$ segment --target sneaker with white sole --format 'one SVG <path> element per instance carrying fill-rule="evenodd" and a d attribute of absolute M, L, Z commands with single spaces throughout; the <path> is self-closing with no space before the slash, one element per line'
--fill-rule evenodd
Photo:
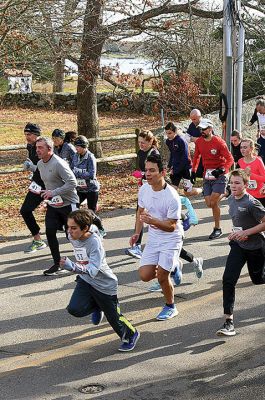
<path fill-rule="evenodd" d="M 200 279 L 202 278 L 203 274 L 203 268 L 202 268 L 204 260 L 203 259 L 203 258 L 198 257 L 200 258 L 194 258 L 193 261 L 193 268 L 197 278 Z"/>
<path fill-rule="evenodd" d="M 234 327 L 233 320 L 229 319 L 226 319 L 225 323 L 223 325 L 220 329 L 217 330 L 216 335 L 219 336 L 234 336 L 236 333 Z"/>
<path fill-rule="evenodd" d="M 59 265 L 55 264 L 56 265 L 53 265 L 48 269 L 44 271 L 43 272 L 44 275 L 48 276 L 57 275 L 59 269 Z"/>
<path fill-rule="evenodd" d="M 105 238 L 107 236 L 107 232 L 104 230 L 104 228 L 100 229 L 99 228 L 99 233 L 102 238 Z"/>
<path fill-rule="evenodd" d="M 137 245 L 136 243 L 136 245 L 130 248 L 126 249 L 126 254 L 132 256 L 132 257 L 140 259 L 142 256 L 142 254 L 141 245 Z"/>
<path fill-rule="evenodd" d="M 162 309 L 160 313 L 157 315 L 156 319 L 162 321 L 164 321 L 172 318 L 178 315 L 178 311 L 175 305 L 174 308 L 169 307 L 165 305 Z"/>
<path fill-rule="evenodd" d="M 149 292 L 162 292 L 162 290 L 161 286 L 158 281 L 155 281 L 155 283 L 154 281 L 148 289 Z"/>
<path fill-rule="evenodd" d="M 212 233 L 209 236 L 209 240 L 213 240 L 220 237 L 221 235 L 222 237 L 222 230 L 219 228 L 214 228 Z"/>
<path fill-rule="evenodd" d="M 40 240 L 33 240 L 32 242 L 24 252 L 25 253 L 31 253 L 35 252 L 39 250 L 41 250 L 47 247 L 46 243 L 44 241 Z"/>
<path fill-rule="evenodd" d="M 128 342 L 123 341 L 118 350 L 122 352 L 127 352 L 132 351 L 135 347 L 140 337 L 140 333 L 136 330 L 134 334 L 130 337 Z"/>

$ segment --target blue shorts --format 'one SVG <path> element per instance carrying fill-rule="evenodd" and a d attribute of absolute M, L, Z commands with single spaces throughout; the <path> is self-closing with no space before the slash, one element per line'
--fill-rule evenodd
<path fill-rule="evenodd" d="M 223 175 L 218 178 L 212 180 L 204 179 L 203 184 L 203 193 L 204 197 L 209 196 L 213 193 L 215 193 L 224 194 L 226 189 L 227 183 L 228 181 L 225 175 Z"/>

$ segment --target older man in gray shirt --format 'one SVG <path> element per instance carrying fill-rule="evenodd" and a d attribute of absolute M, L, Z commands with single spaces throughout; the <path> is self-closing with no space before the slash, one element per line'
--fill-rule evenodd
<path fill-rule="evenodd" d="M 45 220 L 47 240 L 52 254 L 54 264 L 48 269 L 44 271 L 44 275 L 53 275 L 57 273 L 59 269 L 60 256 L 58 239 L 56 235 L 58 229 L 62 226 L 67 226 L 67 217 L 70 212 L 76 209 L 79 201 L 76 190 L 77 182 L 75 177 L 68 164 L 53 152 L 53 141 L 49 138 L 43 137 L 39 137 L 36 142 L 36 151 L 40 160 L 37 165 L 42 179 L 45 185 L 46 190 L 41 190 L 41 195 L 47 203 L 47 210 Z"/>

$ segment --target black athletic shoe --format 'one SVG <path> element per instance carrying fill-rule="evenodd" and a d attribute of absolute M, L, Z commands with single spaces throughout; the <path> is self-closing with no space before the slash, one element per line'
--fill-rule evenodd
<path fill-rule="evenodd" d="M 212 240 L 218 238 L 222 235 L 222 230 L 219 228 L 214 228 L 212 233 L 210 234 L 209 239 L 210 240 Z"/>
<path fill-rule="evenodd" d="M 234 336 L 236 333 L 234 329 L 234 327 L 233 320 L 227 318 L 223 326 L 218 330 L 217 330 L 216 334 L 219 336 Z"/>
<path fill-rule="evenodd" d="M 49 276 L 56 275 L 59 269 L 59 265 L 54 265 L 52 266 L 48 269 L 44 271 L 43 272 L 44 275 Z"/>

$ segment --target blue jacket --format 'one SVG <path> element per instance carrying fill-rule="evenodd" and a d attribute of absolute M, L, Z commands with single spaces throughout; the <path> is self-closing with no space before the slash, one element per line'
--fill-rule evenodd
<path fill-rule="evenodd" d="M 73 144 L 66 142 L 64 142 L 62 146 L 60 148 L 54 147 L 54 154 L 58 155 L 61 158 L 68 162 L 69 164 L 70 165 L 72 161 L 73 157 L 76 153 L 76 150 Z"/>
<path fill-rule="evenodd" d="M 80 179 L 85 179 L 87 187 L 83 187 L 77 186 L 77 191 L 86 193 L 87 192 L 99 192 L 100 185 L 96 177 L 97 168 L 95 155 L 88 150 L 82 158 L 77 152 L 74 156 L 70 165 L 71 168 L 78 181 Z"/>
<path fill-rule="evenodd" d="M 190 169 L 191 167 L 191 163 L 189 155 L 188 146 L 187 142 L 180 136 L 178 135 L 177 134 L 173 140 L 166 139 L 166 145 L 168 146 L 170 153 L 170 158 L 168 164 L 168 168 L 173 168 L 173 174 L 179 174 L 181 171 Z"/>

